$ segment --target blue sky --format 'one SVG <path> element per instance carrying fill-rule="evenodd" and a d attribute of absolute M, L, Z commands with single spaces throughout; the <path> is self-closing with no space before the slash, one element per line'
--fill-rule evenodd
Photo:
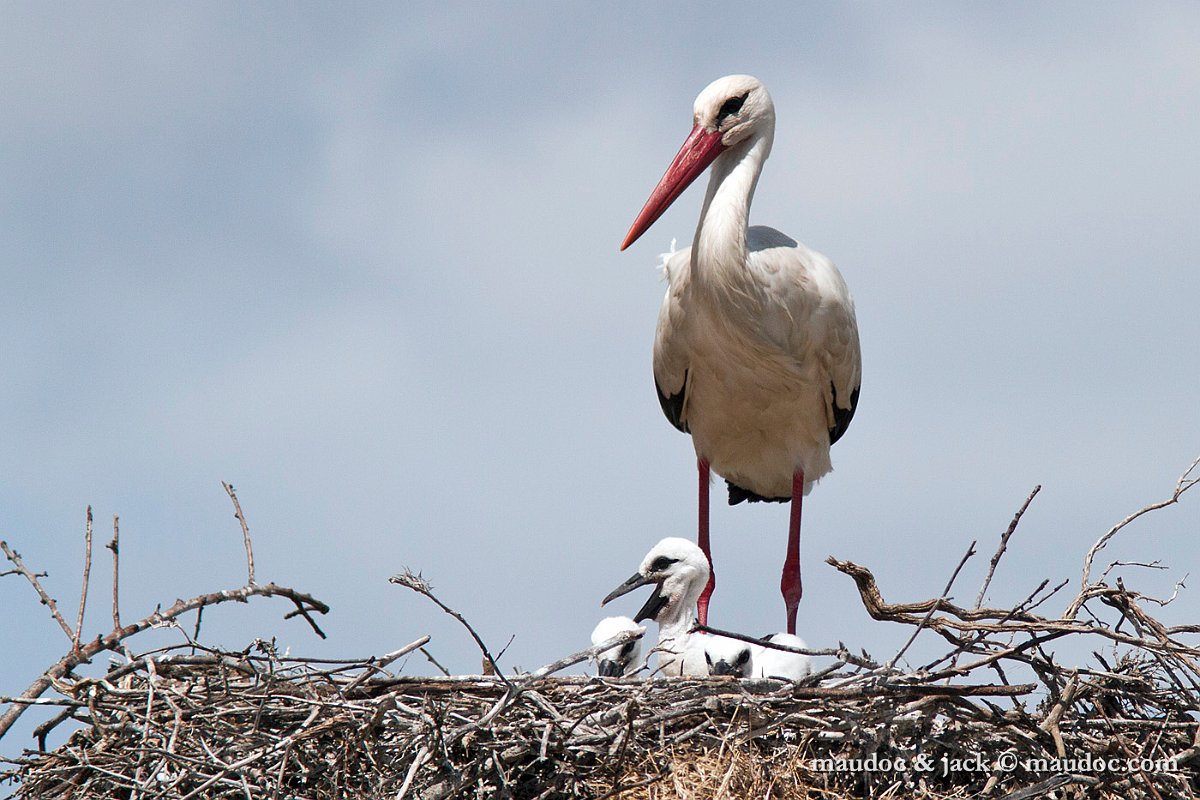
<path fill-rule="evenodd" d="M 999 567 L 989 601 L 1016 603 L 1043 578 L 1077 580 L 1086 548 L 1118 519 L 1169 494 L 1179 473 L 1200 453 L 1200 313 L 1200 8 L 1193 4 L 763 4 L 737 13 L 722 4 L 61 5 L 14 3 L 0 7 L 0 342 L 0 536 L 21 552 L 73 619 L 78 598 L 84 506 L 93 505 L 100 543 L 121 515 L 123 617 L 244 580 L 240 533 L 219 481 L 235 484 L 255 537 L 258 576 L 313 593 L 333 607 L 322 643 L 274 601 L 206 613 L 204 638 L 232 648 L 272 634 L 295 654 L 341 656 L 380 654 L 430 632 L 432 653 L 455 672 L 478 671 L 475 645 L 428 601 L 386 582 L 405 565 L 420 570 L 497 650 L 513 638 L 501 665 L 531 669 L 585 646 L 602 598 L 663 535 L 695 536 L 694 466 L 690 443 L 662 418 L 650 379 L 650 341 L 663 286 L 654 265 L 673 238 L 690 241 L 702 193 L 694 187 L 627 253 L 616 247 L 687 131 L 693 96 L 716 76 L 747 71 L 765 81 L 776 100 L 779 130 L 751 212 L 838 262 L 857 299 L 865 380 L 858 414 L 805 507 L 802 635 L 815 646 L 845 641 L 886 658 L 909 634 L 867 620 L 849 580 L 821 563 L 829 553 L 874 568 L 888 600 L 919 600 L 937 594 L 972 538 L 980 543 L 953 594 L 972 602 L 997 538 L 1033 485 L 1044 485 Z M 715 624 L 760 634 L 783 626 L 778 580 L 788 521 L 784 506 L 727 509 L 714 486 Z M 1192 497 L 1125 530 L 1101 559 L 1160 560 L 1169 570 L 1125 569 L 1126 585 L 1163 596 L 1194 567 L 1200 500 Z M 18 577 L 0 578 L 0 694 L 17 693 L 65 651 L 66 641 Z M 87 636 L 108 630 L 108 563 L 98 543 Z M 1187 590 L 1163 618 L 1195 622 L 1200 600 Z"/>

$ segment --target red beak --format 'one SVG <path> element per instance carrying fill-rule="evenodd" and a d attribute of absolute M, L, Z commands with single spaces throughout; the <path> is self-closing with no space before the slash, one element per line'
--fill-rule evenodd
<path fill-rule="evenodd" d="M 666 210 L 675 200 L 716 158 L 725 148 L 721 141 L 721 132 L 709 131 L 697 124 L 685 141 L 634 222 L 620 248 L 623 251 L 641 236 Z"/>

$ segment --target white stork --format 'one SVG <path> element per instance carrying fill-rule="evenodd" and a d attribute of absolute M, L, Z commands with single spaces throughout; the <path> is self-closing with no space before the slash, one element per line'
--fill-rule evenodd
<path fill-rule="evenodd" d="M 757 643 L 751 646 L 751 665 L 749 671 L 752 677 L 781 679 L 788 681 L 800 681 L 812 674 L 811 660 L 806 655 L 765 647 Z M 781 633 L 777 633 L 764 637 L 764 641 L 784 646 L 802 649 L 808 648 L 805 642 L 797 636 Z"/>
<path fill-rule="evenodd" d="M 602 677 L 622 677 L 633 674 L 638 670 L 641 656 L 641 642 L 637 638 L 601 652 L 594 657 L 598 670 L 598 675 Z M 631 618 L 624 616 L 610 616 L 599 621 L 591 635 L 592 645 L 598 645 L 626 631 L 644 630 Z"/>
<path fill-rule="evenodd" d="M 660 626 L 656 649 L 660 671 L 669 676 L 692 675 L 708 675 L 708 669 L 704 662 L 703 651 L 693 646 L 696 602 L 709 580 L 708 557 L 692 542 L 676 537 L 667 537 L 658 542 L 645 556 L 637 572 L 607 595 L 602 602 L 601 606 L 640 587 L 653 584 L 655 588 L 640 610 L 633 617 L 634 623 L 652 619 Z"/>
<path fill-rule="evenodd" d="M 712 172 L 692 247 L 673 253 L 664 266 L 670 284 L 659 314 L 653 361 L 655 383 L 664 413 L 675 427 L 692 435 L 699 471 L 699 545 L 711 563 L 708 516 L 709 469 L 727 479 L 730 505 L 746 501 L 791 501 L 789 536 L 781 583 L 789 633 L 795 633 L 796 612 L 802 593 L 799 552 L 802 497 L 831 469 L 830 446 L 843 435 L 853 416 L 859 394 L 861 358 L 853 301 L 842 276 L 830 260 L 770 227 L 748 225 L 748 212 L 759 175 L 772 146 L 775 123 L 774 105 L 765 87 L 753 76 L 737 75 L 717 79 L 702 91 L 694 103 L 694 127 L 632 226 L 621 248 L 631 245 L 711 163 Z M 697 603 L 700 622 L 704 624 L 715 579 L 711 576 Z"/>

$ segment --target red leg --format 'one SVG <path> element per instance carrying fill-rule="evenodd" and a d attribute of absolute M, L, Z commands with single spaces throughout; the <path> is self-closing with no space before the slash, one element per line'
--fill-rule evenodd
<path fill-rule="evenodd" d="M 804 485 L 804 475 L 802 470 L 798 469 L 793 473 L 792 493 L 787 551 L 783 568 L 781 582 L 781 590 L 785 603 L 788 633 L 795 635 L 797 611 L 802 594 L 799 551 L 802 505 Z"/>
<path fill-rule="evenodd" d="M 709 541 L 709 500 L 710 466 L 708 460 L 702 457 L 697 462 L 699 475 L 698 492 L 698 544 L 708 560 L 710 569 L 710 577 L 704 589 L 697 602 L 697 613 L 698 621 L 703 625 L 707 625 L 708 610 L 710 598 L 715 586 L 715 572 L 712 567 L 712 560 Z"/>

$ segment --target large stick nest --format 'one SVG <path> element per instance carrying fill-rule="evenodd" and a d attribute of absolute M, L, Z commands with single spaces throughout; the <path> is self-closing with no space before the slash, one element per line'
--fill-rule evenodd
<path fill-rule="evenodd" d="M 844 652 L 831 668 L 802 684 L 728 679 L 607 679 L 534 675 L 431 679 L 393 676 L 371 662 L 327 664 L 279 657 L 266 642 L 243 654 L 192 650 L 140 657 L 98 679 L 79 679 L 58 689 L 83 727 L 53 752 L 39 752 L 19 764 L 19 798 L 154 798 L 529 797 L 706 797 L 781 796 L 1034 797 L 1053 788 L 1078 786 L 1086 797 L 1200 797 L 1197 654 L 1143 612 L 1135 595 L 1114 589 L 1105 595 L 1146 638 L 1129 637 L 1111 627 L 982 609 L 991 620 L 962 621 L 955 606 L 920 619 L 958 643 L 938 667 L 906 672 Z M 1086 669 L 1061 669 L 1042 646 L 1046 640 L 1090 635 L 1135 640 L 1117 662 Z M 855 575 L 871 613 L 895 619 L 948 603 L 881 605 L 869 571 L 840 561 L 838 567 Z M 1030 684 L 1011 684 L 1006 675 L 1019 671 L 1037 676 Z"/>
<path fill-rule="evenodd" d="M 1162 502 L 1132 515 L 1105 534 L 1087 554 L 1079 592 L 1057 618 L 1034 613 L 1059 590 L 1043 583 L 1014 608 L 983 608 L 980 603 L 1024 507 L 1004 534 L 973 608 L 950 603 L 950 588 L 974 549 L 973 543 L 940 596 L 917 603 L 886 603 L 869 569 L 830 558 L 829 563 L 854 580 L 864 608 L 877 620 L 911 626 L 912 638 L 886 663 L 839 648 L 812 653 L 832 658 L 828 667 L 800 683 L 726 678 L 568 678 L 554 674 L 638 633 L 627 633 L 529 674 L 444 678 L 400 677 L 387 670 L 397 658 L 425 643 L 427 637 L 383 658 L 343 663 L 284 657 L 263 640 L 236 654 L 193 644 L 127 658 L 100 678 L 77 676 L 72 655 L 45 674 L 58 698 L 39 701 L 37 683 L 21 702 L 62 705 L 62 713 L 38 728 L 40 750 L 27 752 L 4 777 L 16 784 L 14 798 L 335 798 L 356 797 L 433 798 L 984 797 L 1200 798 L 1200 649 L 1184 639 L 1200 633 L 1200 625 L 1167 627 L 1146 610 L 1155 600 L 1108 581 L 1112 565 L 1093 581 L 1092 562 L 1113 534 Z M 949 645 L 945 655 L 921 666 L 898 666 L 920 632 L 938 636 Z M 407 573 L 392 580 L 425 595 L 470 628 L 466 620 L 443 604 L 420 576 Z M 45 739 L 56 726 L 70 719 L 80 726 L 65 743 L 47 752 Z M 1055 653 L 1091 651 L 1087 666 L 1064 667 Z M 301 611 L 316 607 L 310 598 L 274 586 Z M 1184 474 L 1170 503 L 1196 481 Z M 471 628 L 489 666 L 496 663 Z"/>

